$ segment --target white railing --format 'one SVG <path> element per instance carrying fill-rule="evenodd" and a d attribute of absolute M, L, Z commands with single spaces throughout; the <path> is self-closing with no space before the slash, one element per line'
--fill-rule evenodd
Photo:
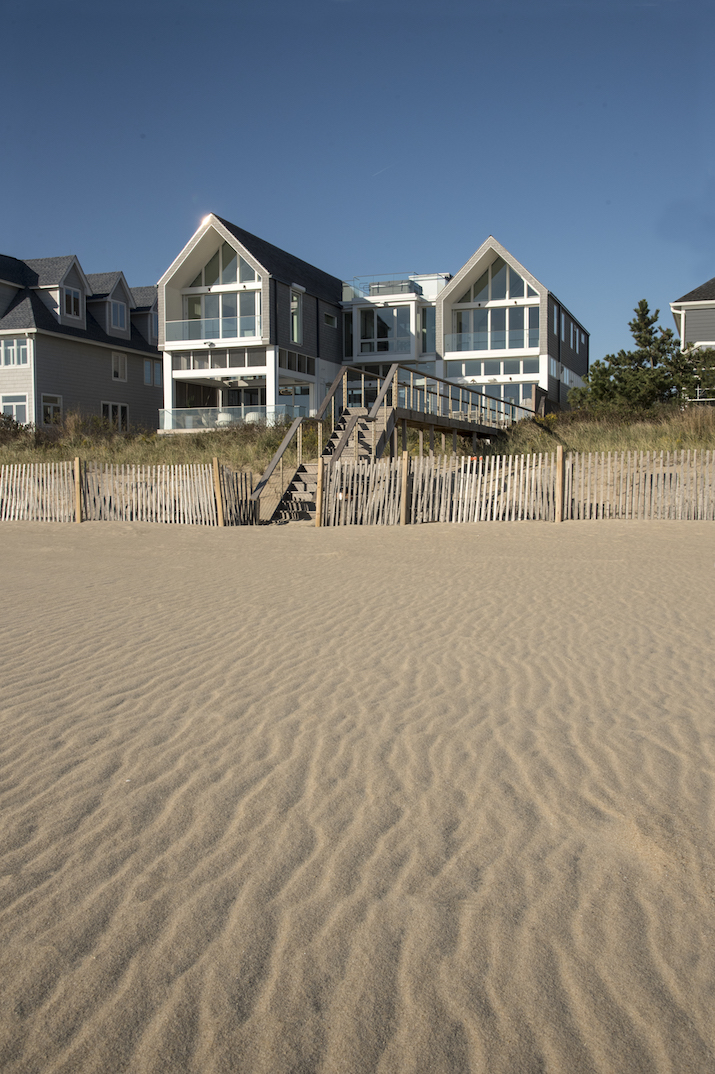
<path fill-rule="evenodd" d="M 292 422 L 295 417 L 308 416 L 308 408 L 284 404 L 270 406 L 248 406 L 161 409 L 159 413 L 159 431 L 196 431 L 222 429 L 245 424 L 260 424 L 273 425 Z"/>

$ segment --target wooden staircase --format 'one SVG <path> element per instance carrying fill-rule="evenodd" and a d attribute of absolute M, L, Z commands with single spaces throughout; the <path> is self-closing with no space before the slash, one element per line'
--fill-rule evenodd
<path fill-rule="evenodd" d="M 383 411 L 372 421 L 367 420 L 368 409 L 356 408 L 344 409 L 322 452 L 322 459 L 334 459 L 340 456 L 352 459 L 367 459 L 372 457 L 374 444 L 375 456 L 380 458 L 389 440 L 394 424 L 393 411 L 388 411 L 387 420 Z M 315 519 L 318 462 L 299 464 L 271 517 L 272 522 L 283 522 Z M 346 434 L 350 426 L 349 433 L 346 441 Z"/>

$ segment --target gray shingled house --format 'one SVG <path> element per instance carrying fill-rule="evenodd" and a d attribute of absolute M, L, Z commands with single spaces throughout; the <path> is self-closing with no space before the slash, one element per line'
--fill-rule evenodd
<path fill-rule="evenodd" d="M 22 260 L 0 254 L 0 403 L 2 411 L 24 424 L 49 425 L 70 410 L 107 419 L 123 429 L 131 425 L 155 428 L 163 396 L 161 355 L 158 350 L 157 287 L 129 288 L 121 272 L 85 274 L 76 256 Z"/>
<path fill-rule="evenodd" d="M 239 420 L 273 420 L 307 414 L 318 406 L 342 363 L 341 297 L 342 281 L 211 213 L 159 281 L 159 345 L 164 354 L 164 405 L 160 425 L 165 430 L 209 427 Z"/>
<path fill-rule="evenodd" d="M 675 321 L 682 345 L 690 344 L 706 347 L 715 347 L 715 277 L 689 292 L 669 305 Z"/>

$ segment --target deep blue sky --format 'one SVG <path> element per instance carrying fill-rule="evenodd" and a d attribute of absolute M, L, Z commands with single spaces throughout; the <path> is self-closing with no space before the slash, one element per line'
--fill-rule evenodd
<path fill-rule="evenodd" d="M 217 0 L 205 6 L 183 0 L 107 5 L 69 0 L 21 5 L 4 0 L 3 13 L 2 252 L 24 258 L 76 253 L 87 272 L 122 269 L 131 286 L 156 282 L 210 210 L 342 278 L 366 273 L 457 271 L 491 232 L 592 332 L 592 360 L 631 342 L 626 324 L 643 296 L 672 327 L 668 303 L 715 275 L 714 7 L 703 0 L 506 0 L 487 4 L 477 0 Z"/>

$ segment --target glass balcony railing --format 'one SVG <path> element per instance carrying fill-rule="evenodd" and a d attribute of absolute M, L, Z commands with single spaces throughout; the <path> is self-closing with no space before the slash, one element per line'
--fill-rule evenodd
<path fill-rule="evenodd" d="M 161 431 L 190 430 L 211 430 L 246 424 L 265 424 L 269 426 L 292 422 L 297 416 L 308 417 L 309 408 L 287 404 L 280 404 L 272 406 L 241 406 L 214 408 L 180 408 L 159 410 L 159 426 Z"/>
<path fill-rule="evenodd" d="M 170 342 L 213 339 L 230 339 L 261 338 L 261 317 L 253 316 L 238 317 L 197 319 L 166 322 L 166 341 Z"/>

